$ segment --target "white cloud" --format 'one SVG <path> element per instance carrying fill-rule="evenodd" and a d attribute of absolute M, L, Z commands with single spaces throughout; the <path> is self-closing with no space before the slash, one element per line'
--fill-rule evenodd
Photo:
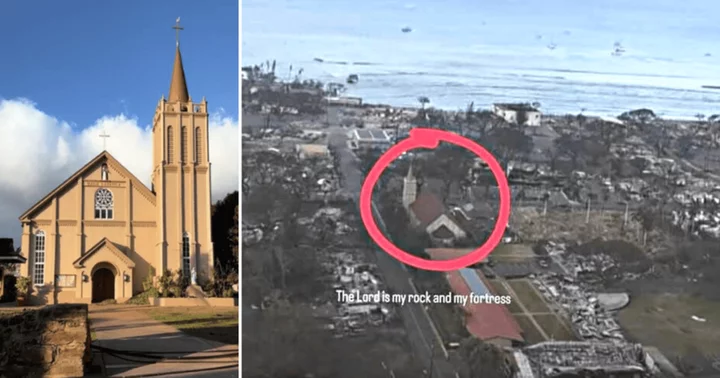
<path fill-rule="evenodd" d="M 38 109 L 37 105 L 26 99 L 0 100 L 0 237 L 14 237 L 17 243 L 21 230 L 17 219 L 19 215 L 103 150 L 103 140 L 99 135 L 104 131 L 111 136 L 107 140 L 107 150 L 149 187 L 152 159 L 151 129 L 148 124 L 122 114 L 102 117 L 83 130 L 74 130 L 68 122 L 55 118 Z M 228 193 L 237 189 L 239 176 L 238 159 L 238 120 L 221 111 L 210 117 L 210 158 L 212 166 L 212 179 L 213 201 L 220 200 Z"/>

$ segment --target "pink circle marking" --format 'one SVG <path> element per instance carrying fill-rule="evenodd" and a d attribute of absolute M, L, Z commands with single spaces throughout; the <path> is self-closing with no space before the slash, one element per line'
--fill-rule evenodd
<path fill-rule="evenodd" d="M 510 215 L 511 199 L 509 186 L 506 175 L 498 162 L 490 152 L 482 146 L 469 139 L 454 133 L 436 129 L 422 128 L 415 128 L 410 131 L 410 137 L 394 145 L 381 156 L 368 173 L 361 189 L 359 203 L 361 218 L 370 236 L 379 247 L 403 263 L 421 269 L 435 271 L 451 271 L 461 269 L 481 261 L 485 259 L 501 241 L 507 227 Z M 372 211 L 372 195 L 374 187 L 384 170 L 395 160 L 405 152 L 417 148 L 435 149 L 441 141 L 447 142 L 470 150 L 487 163 L 498 184 L 499 196 L 499 210 L 493 230 L 486 242 L 471 252 L 461 257 L 448 260 L 427 260 L 404 251 L 388 240 L 376 224 Z"/>

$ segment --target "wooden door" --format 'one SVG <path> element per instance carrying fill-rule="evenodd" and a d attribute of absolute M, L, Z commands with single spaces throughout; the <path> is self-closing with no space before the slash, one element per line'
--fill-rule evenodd
<path fill-rule="evenodd" d="M 113 272 L 106 268 L 100 268 L 93 274 L 92 281 L 92 285 L 93 289 L 92 294 L 92 302 L 95 303 L 101 302 L 108 299 L 115 299 L 115 278 Z"/>

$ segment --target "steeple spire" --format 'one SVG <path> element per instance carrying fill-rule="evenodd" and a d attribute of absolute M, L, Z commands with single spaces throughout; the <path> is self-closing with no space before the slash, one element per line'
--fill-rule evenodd
<path fill-rule="evenodd" d="M 189 102 L 189 95 L 183 67 L 179 44 L 179 31 L 184 29 L 179 24 L 180 20 L 179 16 L 174 27 L 172 28 L 176 30 L 176 51 L 168 100 L 170 102 Z"/>
<path fill-rule="evenodd" d="M 411 159 L 408 171 L 406 178 L 409 179 L 413 179 L 415 178 L 413 172 L 413 162 Z"/>

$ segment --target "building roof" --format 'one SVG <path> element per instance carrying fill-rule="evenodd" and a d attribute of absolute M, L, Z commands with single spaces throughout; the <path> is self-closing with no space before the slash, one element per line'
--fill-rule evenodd
<path fill-rule="evenodd" d="M 391 138 L 386 131 L 379 129 L 355 129 L 354 134 L 355 138 L 360 141 L 371 142 L 389 142 Z"/>
<path fill-rule="evenodd" d="M 439 239 L 451 239 L 455 236 L 451 230 L 446 226 L 442 224 L 439 228 L 432 233 L 432 236 Z"/>
<path fill-rule="evenodd" d="M 77 268 L 83 268 L 85 261 L 100 250 L 105 246 L 107 246 L 109 250 L 121 259 L 128 267 L 133 268 L 135 264 L 122 250 L 124 248 L 112 242 L 108 238 L 104 238 L 92 247 L 83 255 L 73 262 L 73 265 Z"/>
<path fill-rule="evenodd" d="M 296 148 L 300 152 L 311 155 L 321 155 L 326 154 L 330 151 L 326 145 L 318 144 L 298 144 Z"/>
<path fill-rule="evenodd" d="M 17 253 L 14 247 L 14 242 L 12 238 L 0 238 L 0 263 L 23 263 L 27 260 L 22 256 Z"/>
<path fill-rule="evenodd" d="M 466 314 L 466 327 L 471 334 L 481 340 L 486 340 L 498 338 L 523 342 L 524 340 L 521 334 L 521 329 L 505 305 L 484 303 L 480 304 L 472 304 L 468 302 L 464 307 Z M 469 295 L 472 291 L 469 285 L 478 286 L 475 290 L 484 290 L 488 293 L 492 293 L 488 284 L 481 272 L 473 269 L 467 269 L 462 273 L 458 271 L 448 272 L 447 277 L 448 281 L 454 293 L 461 295 Z M 470 284 L 466 280 L 463 276 L 469 277 L 471 273 L 475 275 Z M 475 293 L 481 295 L 485 293 Z"/>
<path fill-rule="evenodd" d="M 445 213 L 446 209 L 441 200 L 435 194 L 427 192 L 421 192 L 413 203 L 409 205 L 410 210 L 411 210 L 420 224 L 420 227 L 424 229 L 434 221 Z"/>
<path fill-rule="evenodd" d="M 179 45 L 177 45 L 170 87 L 168 99 L 169 102 L 189 102 L 189 94 L 186 81 Z"/>
<path fill-rule="evenodd" d="M 474 249 L 468 248 L 429 248 L 424 251 L 434 260 L 449 260 L 458 258 L 470 253 Z"/>
<path fill-rule="evenodd" d="M 76 181 L 82 175 L 97 165 L 104 158 L 107 163 L 115 168 L 124 175 L 130 179 L 134 187 L 138 188 L 153 204 L 156 197 L 154 193 L 107 151 L 103 151 L 48 194 L 31 207 L 19 217 L 21 222 L 29 219 L 32 213 L 46 204 L 56 195 Z"/>
<path fill-rule="evenodd" d="M 501 103 L 497 104 L 494 104 L 495 107 L 506 110 L 519 111 L 535 111 L 535 112 L 539 111 L 538 109 L 534 107 L 529 104 L 521 103 Z"/>

